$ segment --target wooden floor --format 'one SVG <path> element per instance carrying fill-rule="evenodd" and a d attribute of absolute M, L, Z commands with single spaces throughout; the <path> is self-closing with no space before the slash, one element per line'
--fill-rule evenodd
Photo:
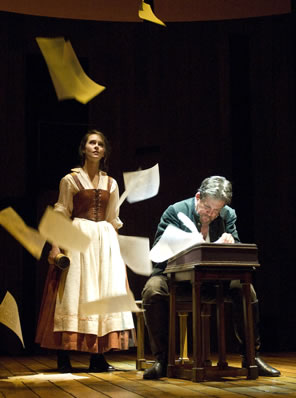
<path fill-rule="evenodd" d="M 89 356 L 84 354 L 72 354 L 71 359 L 75 371 L 70 374 L 60 374 L 56 372 L 56 364 L 55 355 L 49 354 L 38 356 L 22 356 L 16 357 L 0 356 L 0 398 L 104 398 L 108 397 L 117 398 L 136 398 L 143 397 L 147 398 L 214 397 L 232 398 L 247 397 L 296 397 L 296 353 L 271 354 L 261 355 L 269 363 L 281 371 L 282 376 L 277 378 L 259 377 L 256 381 L 243 378 L 227 379 L 197 383 L 185 380 L 164 378 L 156 381 L 142 380 L 143 371 L 136 371 L 135 362 L 135 354 L 114 353 L 105 356 L 108 360 L 118 370 L 108 373 L 88 373 L 88 364 Z M 239 366 L 239 355 L 232 355 L 227 358 L 230 365 Z"/>

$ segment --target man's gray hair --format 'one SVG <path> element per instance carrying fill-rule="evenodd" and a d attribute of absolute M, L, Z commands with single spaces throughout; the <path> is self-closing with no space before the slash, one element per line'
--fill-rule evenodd
<path fill-rule="evenodd" d="M 203 180 L 200 187 L 198 191 L 200 194 L 200 200 L 208 196 L 218 200 L 223 200 L 227 204 L 231 204 L 232 194 L 232 186 L 231 182 L 224 177 L 220 176 L 212 176 Z"/>

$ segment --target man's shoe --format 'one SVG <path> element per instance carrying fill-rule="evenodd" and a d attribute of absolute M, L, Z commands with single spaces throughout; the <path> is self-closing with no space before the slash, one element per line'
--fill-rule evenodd
<path fill-rule="evenodd" d="M 255 365 L 257 365 L 258 369 L 258 374 L 259 376 L 274 377 L 278 377 L 281 375 L 280 371 L 274 368 L 268 364 L 261 358 L 258 356 L 256 356 L 255 359 Z M 242 367 L 246 367 L 246 361 L 244 357 L 243 358 L 242 363 Z"/>
<path fill-rule="evenodd" d="M 259 376 L 275 377 L 279 377 L 281 375 L 280 371 L 274 368 L 268 364 L 261 358 L 259 356 L 255 358 L 255 364 L 256 364 L 258 368 L 258 372 Z"/>
<path fill-rule="evenodd" d="M 115 368 L 107 362 L 103 354 L 92 354 L 90 358 L 89 372 L 96 373 L 112 371 L 116 370 L 115 369 Z"/>
<path fill-rule="evenodd" d="M 162 360 L 156 360 L 152 367 L 148 369 L 145 370 L 143 375 L 143 379 L 149 380 L 158 379 L 162 377 L 166 377 L 167 371 L 167 362 Z"/>

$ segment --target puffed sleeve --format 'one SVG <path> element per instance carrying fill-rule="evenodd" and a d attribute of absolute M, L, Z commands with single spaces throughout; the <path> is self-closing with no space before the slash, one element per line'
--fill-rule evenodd
<path fill-rule="evenodd" d="M 73 186 L 71 183 L 70 179 L 65 176 L 60 182 L 59 191 L 59 195 L 58 200 L 54 207 L 54 210 L 62 213 L 66 216 L 70 218 L 72 214 L 73 206 Z"/>
<path fill-rule="evenodd" d="M 118 206 L 119 200 L 119 191 L 118 186 L 116 180 L 115 181 L 112 177 L 112 183 L 110 191 L 110 198 L 107 206 L 106 213 L 106 221 L 110 222 L 116 230 L 117 230 L 123 226 L 122 222 L 119 218 L 119 210 Z"/>

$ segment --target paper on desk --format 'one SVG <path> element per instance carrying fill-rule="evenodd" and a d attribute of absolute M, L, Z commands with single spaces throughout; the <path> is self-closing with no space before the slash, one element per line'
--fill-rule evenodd
<path fill-rule="evenodd" d="M 105 314 L 130 311 L 133 312 L 142 312 L 143 310 L 138 307 L 136 303 L 132 292 L 128 289 L 127 294 L 118 296 L 108 297 L 98 300 L 90 302 L 82 303 L 81 306 L 81 312 L 86 315 L 97 314 Z"/>
<path fill-rule="evenodd" d="M 123 173 L 124 182 L 125 186 L 125 191 L 120 198 L 118 207 L 122 204 L 126 197 L 129 203 L 132 203 L 148 199 L 152 197 L 157 195 L 159 188 L 160 183 L 159 168 L 158 164 L 157 164 L 151 168 L 143 170 L 132 172 L 127 172 Z"/>
<path fill-rule="evenodd" d="M 202 235 L 198 231 L 196 227 L 192 221 L 183 213 L 179 212 L 178 217 L 191 232 L 186 232 L 182 230 L 171 224 L 167 226 L 160 239 L 155 246 L 151 249 L 149 257 L 151 260 L 157 263 L 165 261 L 170 258 L 176 255 L 182 251 L 198 243 L 204 242 Z"/>
<path fill-rule="evenodd" d="M 20 216 L 15 212 L 13 208 L 9 207 L 0 212 L 0 224 L 17 240 L 32 254 L 35 258 L 40 259 L 43 247 L 44 247 L 45 241 L 44 237 L 41 236 L 38 231 L 32 228 L 27 226 Z"/>
<path fill-rule="evenodd" d="M 189 217 L 184 214 L 185 213 L 179 212 L 177 215 L 180 220 L 192 233 L 199 233 L 196 226 Z"/>
<path fill-rule="evenodd" d="M 150 5 L 145 3 L 144 0 L 142 0 L 138 13 L 138 16 L 142 19 L 158 24 L 164 26 L 166 26 L 161 20 L 156 17 L 152 10 Z"/>
<path fill-rule="evenodd" d="M 5 296 L 1 304 L 0 305 L 0 322 L 6 326 L 14 332 L 18 337 L 21 341 L 24 348 L 25 348 L 23 340 L 22 332 L 20 322 L 18 308 L 17 304 L 13 296 L 7 291 Z"/>
<path fill-rule="evenodd" d="M 121 254 L 125 263 L 131 270 L 137 274 L 143 275 L 150 276 L 152 272 L 152 264 L 149 258 L 149 253 L 150 247 L 149 238 L 141 237 L 118 235 L 118 238 L 120 246 Z"/>
<path fill-rule="evenodd" d="M 36 39 L 47 65 L 57 96 L 59 100 L 69 99 L 73 98 L 82 103 L 85 104 L 105 89 L 105 87 L 98 84 L 93 81 L 85 74 L 73 49 L 70 41 L 65 41 L 64 37 L 54 38 L 49 38 L 37 37 Z"/>
<path fill-rule="evenodd" d="M 75 226 L 73 224 L 71 220 L 67 218 L 62 214 L 56 211 L 54 211 L 52 207 L 48 206 L 44 214 L 43 215 L 38 228 L 42 236 L 44 236 L 49 242 L 58 246 L 63 249 L 69 250 L 73 250 L 81 252 L 85 251 L 89 245 L 91 240 L 89 236 L 84 233 Z"/>

